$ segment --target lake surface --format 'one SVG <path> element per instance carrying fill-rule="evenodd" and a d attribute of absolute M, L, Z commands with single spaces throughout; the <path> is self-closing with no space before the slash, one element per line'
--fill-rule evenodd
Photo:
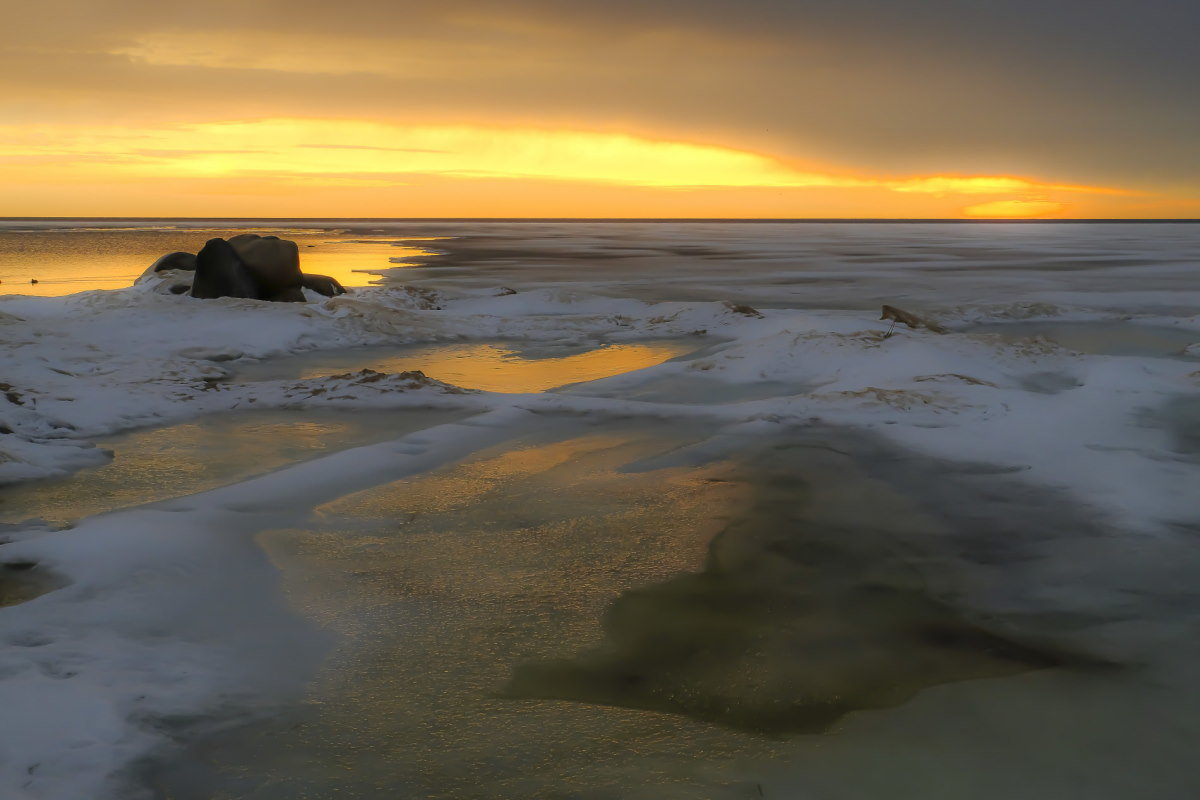
<path fill-rule="evenodd" d="M 40 414 L 29 447 L 91 442 L 112 456 L 67 474 L 0 487 L 0 564 L 0 678 L 60 699 L 46 725 L 40 711 L 17 719 L 51 743 L 13 773 L 54 800 L 77 800 L 51 781 L 96 772 L 121 800 L 479 798 L 945 800 L 1177 800 L 1200 796 L 1194 753 L 1200 742 L 1200 547 L 1200 411 L 1196 359 L 1200 226 L 411 222 L 360 221 L 0 223 L 0 290 L 42 269 L 41 295 L 126 285 L 160 254 L 242 230 L 273 231 L 301 242 L 302 267 L 363 287 L 346 302 L 291 307 L 167 297 L 9 300 L 7 365 L 28 379 L 0 396 L 0 421 L 14 429 Z M 107 350 L 93 331 L 131 319 L 171 341 L 151 356 Z M 359 370 L 416 371 L 468 391 L 446 394 L 403 383 L 376 395 L 351 380 Z M 886 340 L 878 306 L 886 302 L 944 321 L 947 334 L 901 328 Z M 209 348 L 210 312 L 272 345 L 247 358 L 233 341 Z M 63 574 L 5 553 L 57 541 Z M 66 557 L 93 537 L 118 543 L 92 552 L 107 581 Z M 181 712 L 169 700 L 208 680 L 215 688 Z M 154 742 L 112 766 L 104 757 L 142 736 Z M 398 285 L 437 294 L 437 308 L 418 307 Z"/>

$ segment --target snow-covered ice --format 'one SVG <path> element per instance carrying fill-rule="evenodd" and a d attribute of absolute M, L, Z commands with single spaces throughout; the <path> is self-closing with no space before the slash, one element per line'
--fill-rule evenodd
<path fill-rule="evenodd" d="M 0 611 L 0 710 L 0 795 L 15 798 L 101 798 L 143 757 L 171 739 L 169 719 L 262 709 L 306 677 L 322 650 L 280 599 L 275 571 L 255 542 L 256 532 L 299 525 L 322 503 L 461 460 L 546 419 L 694 420 L 717 441 L 769 442 L 796 430 L 823 426 L 863 431 L 918 457 L 979 465 L 1049 491 L 1129 541 L 1172 553 L 1200 527 L 1200 437 L 1195 399 L 1200 392 L 1200 226 L 1092 225 L 410 224 L 387 231 L 398 239 L 447 236 L 424 264 L 387 271 L 385 284 L 303 304 L 194 299 L 165 292 L 168 275 L 125 288 L 59 297 L 0 296 L 0 481 L 19 482 L 66 476 L 110 458 L 95 442 L 129 431 L 246 410 L 454 411 L 457 421 L 297 463 L 222 487 L 92 517 L 62 531 L 34 522 L 0 531 L 0 563 L 36 564 L 62 587 Z M 599 373 L 531 383 L 531 391 L 484 391 L 439 374 L 433 354 L 441 347 L 552 371 L 580 354 L 609 353 Z M 431 365 L 399 372 L 363 370 L 362 353 L 402 352 L 417 347 Z M 948 333 L 898 327 L 877 319 L 883 302 L 938 320 Z M 1066 542 L 1058 565 L 1088 558 Z M 306 357 L 329 372 L 288 372 Z M 1073 586 L 1068 570 L 1046 570 L 1047 579 Z M 1167 627 L 1198 618 L 1192 605 Z M 1011 602 L 979 593 L 977 604 Z"/>

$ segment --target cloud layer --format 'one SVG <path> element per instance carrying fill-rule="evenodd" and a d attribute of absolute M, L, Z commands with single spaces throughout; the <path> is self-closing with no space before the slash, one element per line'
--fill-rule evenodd
<path fill-rule="evenodd" d="M 1189 40 L 1200 24 L 1200 5 L 1173 0 L 1141 3 L 1009 0 L 1003 4 L 930 0 L 914 5 L 876 0 L 757 2 L 572 2 L 448 0 L 434 4 L 349 0 L 336 4 L 278 1 L 169 6 L 137 0 L 58 0 L 14 9 L 0 70 L 8 126 L 55 128 L 65 158 L 92 132 L 144 129 L 158 137 L 172 126 L 234 123 L 262 131 L 283 118 L 346 127 L 355 122 L 385 130 L 494 130 L 493 164 L 436 153 L 404 153 L 414 171 L 429 175 L 597 182 L 628 172 L 654 177 L 649 186 L 785 187 L 802 215 L 812 213 L 825 189 L 887 191 L 899 216 L 917 215 L 916 195 L 959 195 L 975 186 L 997 196 L 982 201 L 1062 204 L 1055 213 L 1148 216 L 1200 215 L 1200 161 L 1193 153 L 1200 117 L 1191 82 L 1200 71 L 1200 51 Z M 363 143 L 354 137 L 318 142 L 324 173 L 354 173 L 354 148 L 375 147 L 370 172 L 401 173 L 396 151 L 437 150 L 426 135 Z M 551 175 L 514 167 L 514 150 L 550 148 Z M 208 153 L 171 162 L 181 167 L 218 164 L 213 143 L 170 145 Z M 284 170 L 290 152 L 260 156 L 267 170 Z M 1072 193 L 1088 186 L 1122 191 L 1079 201 Z M 47 156 L 15 147 L 9 135 L 6 160 Z M 702 151 L 714 157 L 707 180 L 694 166 Z M 961 214 L 966 204 L 953 200 L 937 216 Z M 574 146 L 577 166 L 566 170 L 560 163 Z M 122 156 L 101 148 L 98 163 Z M 522 143 L 513 131 L 541 131 Z M 127 156 L 146 156 L 131 144 Z"/>

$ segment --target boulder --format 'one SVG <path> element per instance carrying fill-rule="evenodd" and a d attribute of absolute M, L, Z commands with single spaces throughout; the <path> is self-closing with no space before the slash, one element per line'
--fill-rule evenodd
<path fill-rule="evenodd" d="M 295 242 L 272 236 L 260 236 L 256 234 L 243 234 L 229 238 L 228 243 L 253 277 L 258 289 L 257 297 L 268 300 L 296 302 L 303 302 L 302 285 L 302 276 L 299 265 L 298 247 Z"/>
<path fill-rule="evenodd" d="M 193 254 L 180 251 L 176 251 L 165 255 L 156 260 L 147 272 L 158 272 L 168 270 L 181 270 L 194 271 L 196 268 L 197 256 Z"/>
<path fill-rule="evenodd" d="M 223 239 L 215 238 L 209 240 L 197 255 L 197 263 L 191 291 L 191 297 L 206 299 L 223 297 L 260 298 L 261 292 L 256 277 L 242 260 L 232 245 Z"/>
<path fill-rule="evenodd" d="M 141 283 L 153 282 L 156 292 L 179 294 L 189 291 L 189 285 L 181 281 L 191 280 L 191 296 L 199 298 L 240 297 L 277 302 L 305 302 L 304 288 L 328 297 L 346 293 L 346 289 L 334 278 L 322 275 L 303 275 L 300 270 L 297 243 L 274 236 L 262 236 L 255 234 L 241 234 L 228 239 L 210 239 L 197 256 L 182 252 L 170 253 L 158 259 L 136 282 Z"/>
<path fill-rule="evenodd" d="M 323 275 L 303 273 L 302 276 L 302 287 L 328 297 L 333 297 L 348 292 L 336 279 Z"/>

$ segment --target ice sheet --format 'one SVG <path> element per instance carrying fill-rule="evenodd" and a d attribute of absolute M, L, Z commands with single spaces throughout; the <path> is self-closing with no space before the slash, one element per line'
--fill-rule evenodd
<path fill-rule="evenodd" d="M 105 463 L 105 437 L 232 411 L 442 409 L 470 420 L 324 456 L 210 491 L 82 520 L 66 531 L 33 524 L 1 530 L 0 562 L 35 565 L 63 587 L 0 610 L 0 704 L 7 720 L 0 738 L 0 794 L 20 799 L 101 797 L 134 761 L 172 737 L 164 720 L 242 705 L 252 714 L 301 679 L 325 646 L 280 601 L 275 571 L 252 540 L 256 532 L 299 524 L 315 505 L 459 459 L 541 420 L 693 420 L 754 441 L 769 441 L 798 426 L 831 425 L 872 432 L 907 452 L 1017 475 L 1119 534 L 1100 556 L 1074 540 L 1051 544 L 1043 591 L 1088 606 L 1087 573 L 1129 548 L 1147 559 L 1143 580 L 1129 580 L 1128 592 L 1146 591 L 1171 557 L 1200 527 L 1196 417 L 1200 239 L 1198 226 L 436 225 L 413 223 L 378 232 L 398 237 L 443 236 L 442 255 L 351 295 L 299 305 L 169 295 L 165 277 L 122 289 L 51 298 L 0 296 L 0 481 L 33 481 Z M 502 340 L 506 347 L 584 353 L 672 340 L 693 353 L 546 393 L 473 391 L 416 372 L 361 372 L 355 348 L 486 347 Z M 1042 335 L 1010 336 L 1022 325 L 1085 324 L 1097 331 L 1166 331 L 1178 350 L 1071 349 Z M 254 376 L 253 363 L 336 350 L 316 375 Z M 888 337 L 877 307 L 886 302 L 939 321 L 948 333 L 900 328 Z M 1151 629 L 1138 632 L 1158 671 L 1179 670 Z M 280 651 L 297 654 L 277 668 L 254 632 L 278 628 Z M 1193 612 L 1176 610 L 1165 617 L 1162 630 L 1179 632 Z M 989 595 L 985 582 L 971 602 L 1004 606 L 1009 594 Z M 917 703 L 950 702 L 953 692 L 922 693 Z"/>

